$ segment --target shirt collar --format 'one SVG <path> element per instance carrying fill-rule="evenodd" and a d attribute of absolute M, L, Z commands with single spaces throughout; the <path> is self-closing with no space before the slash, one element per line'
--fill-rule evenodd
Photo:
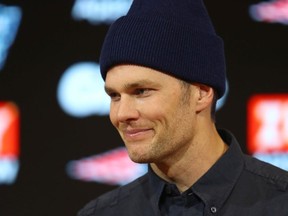
<path fill-rule="evenodd" d="M 242 152 L 238 143 L 234 136 L 229 132 L 225 130 L 217 130 L 222 138 L 229 147 L 223 156 L 197 181 L 192 187 L 193 192 L 197 195 L 204 201 L 206 205 L 220 209 L 230 194 L 240 175 L 243 169 L 244 163 L 242 156 Z"/>
<path fill-rule="evenodd" d="M 154 215 L 158 215 L 159 213 L 159 203 L 160 197 L 164 189 L 166 182 L 154 173 L 154 172 L 149 164 L 148 166 L 148 170 L 149 186 L 149 191 L 151 203 L 153 209 L 156 214 Z"/>
<path fill-rule="evenodd" d="M 222 157 L 191 187 L 192 191 L 204 202 L 206 206 L 211 207 L 215 207 L 220 209 L 231 192 L 239 177 L 244 166 L 244 162 L 242 156 L 242 152 L 238 143 L 235 137 L 229 131 L 225 130 L 217 130 L 222 138 L 229 147 L 228 149 Z M 162 179 L 154 173 L 150 166 L 148 168 L 149 183 L 149 187 L 151 198 L 152 205 L 155 210 L 158 209 L 158 206 L 161 195 L 167 182 Z"/>

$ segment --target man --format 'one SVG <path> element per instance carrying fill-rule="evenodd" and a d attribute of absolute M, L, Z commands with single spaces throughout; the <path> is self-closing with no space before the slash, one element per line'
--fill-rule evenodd
<path fill-rule="evenodd" d="M 218 130 L 215 125 L 215 102 L 225 93 L 225 64 L 223 42 L 216 34 L 202 0 L 134 0 L 127 15 L 117 20 L 110 28 L 103 44 L 100 61 L 102 77 L 105 81 L 105 90 L 111 98 L 110 118 L 126 145 L 130 157 L 135 163 L 149 163 L 148 173 L 133 182 L 105 194 L 87 204 L 77 215 L 82 216 L 96 216 L 121 215 L 130 216 L 177 215 L 266 216 L 288 216 L 288 175 L 285 171 L 251 157 L 243 154 L 234 136 L 226 130 Z"/>

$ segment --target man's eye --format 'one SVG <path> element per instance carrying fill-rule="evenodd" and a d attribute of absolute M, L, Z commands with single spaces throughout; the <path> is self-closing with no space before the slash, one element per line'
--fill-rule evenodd
<path fill-rule="evenodd" d="M 144 95 L 148 93 L 149 93 L 150 89 L 138 89 L 135 91 L 136 95 Z"/>
<path fill-rule="evenodd" d="M 120 98 L 120 95 L 116 93 L 110 93 L 108 94 L 111 99 L 112 100 L 116 100 Z"/>

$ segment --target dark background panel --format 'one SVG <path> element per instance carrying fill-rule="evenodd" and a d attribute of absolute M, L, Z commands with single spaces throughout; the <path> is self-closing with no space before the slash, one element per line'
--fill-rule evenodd
<path fill-rule="evenodd" d="M 85 61 L 98 61 L 100 49 L 108 26 L 103 24 L 96 26 L 84 21 L 76 21 L 71 18 L 71 11 L 74 1 L 66 1 L 7 0 L 0 3 L 11 5 L 19 5 L 22 9 L 22 19 L 15 42 L 11 48 L 4 68 L 0 73 L 0 101 L 15 101 L 19 107 L 21 116 L 21 166 L 19 175 L 15 184 L 0 186 L 0 216 L 49 215 L 74 215 L 86 203 L 93 198 L 115 187 L 98 183 L 76 181 L 69 178 L 65 172 L 65 167 L 68 161 L 90 155 L 97 154 L 122 145 L 121 141 L 117 133 L 110 123 L 108 116 L 92 116 L 85 118 L 74 118 L 64 113 L 58 105 L 56 94 L 57 87 L 60 77 L 67 68 L 76 62 Z M 238 139 L 244 151 L 246 151 L 246 110 L 247 102 L 253 94 L 262 93 L 278 93 L 287 92 L 287 70 L 288 62 L 286 58 L 288 27 L 280 24 L 268 24 L 252 21 L 248 12 L 249 5 L 258 1 L 250 1 L 206 0 L 205 2 L 219 35 L 223 38 L 225 45 L 229 91 L 225 106 L 220 109 L 217 114 L 217 125 L 231 130 Z"/>

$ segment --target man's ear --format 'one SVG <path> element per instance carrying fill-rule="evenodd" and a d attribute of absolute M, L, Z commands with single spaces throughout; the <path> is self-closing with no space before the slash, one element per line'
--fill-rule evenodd
<path fill-rule="evenodd" d="M 205 109 L 211 105 L 213 100 L 214 95 L 214 91 L 212 87 L 202 84 L 196 84 L 197 87 L 199 92 L 198 94 L 198 98 L 197 102 L 196 111 L 200 112 L 201 111 Z"/>

